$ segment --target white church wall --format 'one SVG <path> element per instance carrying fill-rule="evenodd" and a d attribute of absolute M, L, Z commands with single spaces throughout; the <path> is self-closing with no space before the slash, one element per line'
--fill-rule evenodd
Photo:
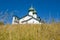
<path fill-rule="evenodd" d="M 30 14 L 29 15 L 33 16 L 33 11 L 32 11 L 28 13 Z"/>
<path fill-rule="evenodd" d="M 13 17 L 12 24 L 18 24 L 19 22 L 18 18 L 17 17 Z"/>
<path fill-rule="evenodd" d="M 37 18 L 37 15 L 35 14 L 32 16 L 35 18 Z"/>
<path fill-rule="evenodd" d="M 29 15 L 35 18 L 37 18 L 37 15 L 32 13 L 35 13 L 32 11 L 28 13 L 30 14 Z"/>
<path fill-rule="evenodd" d="M 31 24 L 38 24 L 40 22 L 34 19 L 32 19 L 30 20 L 26 23 Z"/>
<path fill-rule="evenodd" d="M 25 20 L 27 20 L 31 18 L 30 16 L 27 16 L 19 20 L 19 24 L 20 23 Z"/>
<path fill-rule="evenodd" d="M 13 17 L 12 24 L 16 24 L 15 23 L 14 20 L 15 22 L 15 17 Z"/>
<path fill-rule="evenodd" d="M 30 16 L 27 16 L 22 19 L 27 20 L 31 18 Z"/>

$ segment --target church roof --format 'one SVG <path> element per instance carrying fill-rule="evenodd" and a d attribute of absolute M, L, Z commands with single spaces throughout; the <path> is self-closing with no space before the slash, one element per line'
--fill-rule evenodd
<path fill-rule="evenodd" d="M 37 18 L 32 17 L 33 16 L 27 15 L 32 18 L 27 19 L 29 20 L 25 20 L 22 22 L 26 22 L 32 19 L 36 19 L 35 20 L 40 22 L 41 20 Z"/>
<path fill-rule="evenodd" d="M 30 15 L 28 15 L 36 20 L 41 21 L 40 18 L 35 18 Z"/>
<path fill-rule="evenodd" d="M 19 18 L 19 17 L 14 15 L 14 17 L 15 17 L 19 20 L 20 20 L 27 17 L 27 16 L 30 17 L 28 20 L 24 20 L 24 21 L 28 21 L 32 19 L 34 19 L 40 22 L 41 21 L 40 18 L 35 18 L 30 15 L 27 15 L 21 18 Z"/>
<path fill-rule="evenodd" d="M 32 5 L 29 9 L 29 11 L 34 11 L 35 10 Z"/>
<path fill-rule="evenodd" d="M 34 19 L 39 22 L 41 21 L 35 18 L 30 18 L 30 19 L 22 21 L 22 22 L 26 22 L 32 19 Z"/>

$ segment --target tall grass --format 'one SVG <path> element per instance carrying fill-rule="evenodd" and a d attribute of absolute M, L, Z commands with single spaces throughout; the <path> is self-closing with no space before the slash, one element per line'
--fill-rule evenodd
<path fill-rule="evenodd" d="M 1 25 L 0 28 L 0 40 L 60 40 L 60 23 L 55 23 L 51 24 L 24 24 L 10 25 Z"/>

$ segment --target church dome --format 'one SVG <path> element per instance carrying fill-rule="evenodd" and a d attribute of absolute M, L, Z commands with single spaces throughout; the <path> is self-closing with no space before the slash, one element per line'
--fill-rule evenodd
<path fill-rule="evenodd" d="M 31 6 L 29 9 L 29 11 L 34 11 L 34 8 Z"/>

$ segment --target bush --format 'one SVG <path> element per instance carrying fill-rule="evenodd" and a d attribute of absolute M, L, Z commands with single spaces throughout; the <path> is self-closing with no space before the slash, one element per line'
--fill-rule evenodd
<path fill-rule="evenodd" d="M 0 25 L 4 25 L 4 22 L 0 22 Z"/>

